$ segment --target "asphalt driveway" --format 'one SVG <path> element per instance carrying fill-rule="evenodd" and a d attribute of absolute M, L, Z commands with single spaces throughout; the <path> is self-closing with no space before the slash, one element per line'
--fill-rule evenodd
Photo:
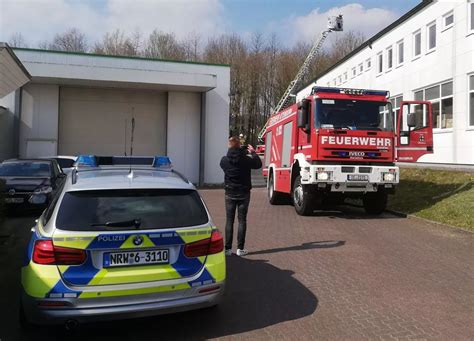
<path fill-rule="evenodd" d="M 359 208 L 343 207 L 333 211 L 317 212 L 313 217 L 298 217 L 291 206 L 270 206 L 266 201 L 264 189 L 254 189 L 250 211 L 247 245 L 251 252 L 247 258 L 228 257 L 228 275 L 225 299 L 222 305 L 214 309 L 136 320 L 88 325 L 75 334 L 65 335 L 61 329 L 42 329 L 29 333 L 22 333 L 17 325 L 19 282 L 19 272 L 29 229 L 34 225 L 34 216 L 8 218 L 0 228 L 0 340 L 64 340 L 102 340 L 106 339 L 123 340 L 204 339 L 216 338 L 312 340 L 405 339 L 474 340 L 474 234 L 418 220 L 396 217 L 388 214 L 375 218 L 367 217 Z M 222 190 L 204 190 L 202 193 L 217 225 L 223 227 L 225 215 Z"/>

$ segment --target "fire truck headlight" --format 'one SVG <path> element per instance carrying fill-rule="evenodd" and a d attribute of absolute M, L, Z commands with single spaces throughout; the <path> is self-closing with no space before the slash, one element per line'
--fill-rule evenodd
<path fill-rule="evenodd" d="M 324 181 L 325 181 L 329 180 L 330 176 L 329 172 L 318 172 L 317 175 L 317 180 Z"/>
<path fill-rule="evenodd" d="M 393 173 L 383 173 L 383 180 L 387 182 L 391 182 L 395 181 L 395 174 Z"/>

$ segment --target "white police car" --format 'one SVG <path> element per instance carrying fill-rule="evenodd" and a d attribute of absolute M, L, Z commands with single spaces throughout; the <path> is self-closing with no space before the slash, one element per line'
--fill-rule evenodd
<path fill-rule="evenodd" d="M 167 157 L 113 157 L 79 156 L 76 169 L 68 176 L 62 187 L 39 219 L 32 233 L 25 263 L 22 269 L 22 304 L 20 318 L 24 326 L 35 324 L 65 324 L 70 328 L 82 322 L 145 316 L 195 309 L 216 305 L 223 294 L 226 273 L 223 240 L 222 236 L 214 225 L 206 208 L 195 187 L 181 175 L 173 170 Z"/>

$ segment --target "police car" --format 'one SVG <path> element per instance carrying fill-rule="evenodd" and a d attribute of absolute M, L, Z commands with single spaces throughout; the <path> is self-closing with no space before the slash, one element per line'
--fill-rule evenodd
<path fill-rule="evenodd" d="M 35 324 L 50 325 L 65 324 L 67 328 L 73 328 L 83 322 L 148 316 L 207 307 L 217 305 L 223 294 L 226 273 L 223 238 L 211 220 L 209 213 L 195 187 L 181 175 L 173 170 L 167 157 L 110 157 L 80 156 L 74 169 L 33 228 L 25 262 L 21 272 L 22 290 L 20 321 L 25 328 Z"/>

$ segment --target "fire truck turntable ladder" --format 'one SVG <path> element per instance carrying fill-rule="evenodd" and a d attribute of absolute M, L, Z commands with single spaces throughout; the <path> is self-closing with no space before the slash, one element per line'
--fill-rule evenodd
<path fill-rule="evenodd" d="M 317 54 L 320 50 L 329 33 L 333 31 L 343 31 L 343 21 L 342 14 L 338 16 L 333 16 L 328 19 L 327 29 L 322 32 L 319 39 L 315 43 L 311 49 L 308 55 L 297 74 L 295 78 L 290 83 L 288 87 L 281 98 L 270 116 L 280 111 L 289 105 L 291 97 L 294 97 L 293 91 L 295 90 L 301 80 L 307 75 L 309 71 L 309 67 L 315 58 Z M 258 135 L 258 140 L 261 141 L 268 125 L 269 118 Z"/>

